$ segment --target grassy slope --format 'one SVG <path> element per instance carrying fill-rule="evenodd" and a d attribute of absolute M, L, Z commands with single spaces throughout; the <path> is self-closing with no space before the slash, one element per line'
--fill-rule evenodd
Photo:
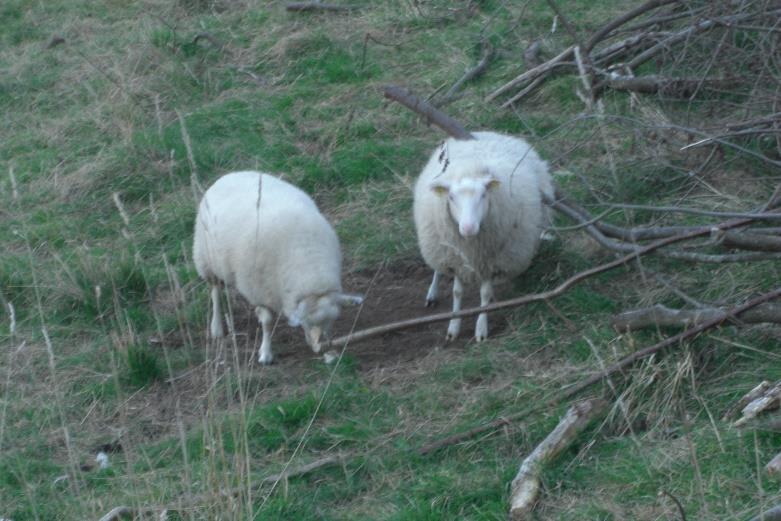
<path fill-rule="evenodd" d="M 629 271 L 593 279 L 554 303 L 566 322 L 543 305 L 513 313 L 509 333 L 465 350 L 433 350 L 413 364 L 390 364 L 389 372 L 357 370 L 360 349 L 348 355 L 328 385 L 331 369 L 314 360 L 289 372 L 229 359 L 223 366 L 207 363 L 216 355 L 202 338 L 207 311 L 205 292 L 188 260 L 194 207 L 191 178 L 205 185 L 226 171 L 251 167 L 282 173 L 314 194 L 335 220 L 346 251 L 348 270 L 373 269 L 380 263 L 420 263 L 409 218 L 409 185 L 440 135 L 397 106 L 382 102 L 379 86 L 398 81 L 425 95 L 450 84 L 479 57 L 481 30 L 500 48 L 499 58 L 449 111 L 472 128 L 486 127 L 527 135 L 557 167 L 586 176 L 595 187 L 622 200 L 657 201 L 698 187 L 675 169 L 652 161 L 654 150 L 634 148 L 633 135 L 607 124 L 601 140 L 594 120 L 571 122 L 582 108 L 571 78 L 556 79 L 520 111 L 505 111 L 481 99 L 517 71 L 518 49 L 550 28 L 551 12 L 537 3 L 527 8 L 486 1 L 472 18 L 457 14 L 466 2 L 429 2 L 418 11 L 411 2 L 384 2 L 350 16 L 287 15 L 279 2 L 211 2 L 195 0 L 91 3 L 72 0 L 48 3 L 7 0 L 0 7 L 0 103 L 4 124 L 0 129 L 0 292 L 16 311 L 16 333 L 12 336 L 6 307 L 1 315 L 3 401 L 0 419 L 0 515 L 16 520 L 95 518 L 117 504 L 174 506 L 193 519 L 496 519 L 505 517 L 508 486 L 520 459 L 556 422 L 559 411 L 536 417 L 516 429 L 427 458 L 411 457 L 407 450 L 431 438 L 519 409 L 657 335 L 617 336 L 607 325 L 610 312 L 656 301 L 680 305 L 675 295 Z M 738 394 L 780 371 L 775 328 L 756 328 L 744 333 L 727 328 L 637 370 L 630 386 L 619 382 L 624 408 L 584 436 L 580 445 L 545 473 L 547 499 L 539 506 L 540 519 L 660 519 L 673 510 L 656 493 L 668 489 L 695 519 L 741 519 L 776 495 L 758 467 L 778 449 L 778 436 L 735 433 L 717 418 Z M 687 267 L 675 283 L 705 300 L 737 299 L 779 280 L 777 266 L 763 262 L 752 266 Z M 543 250 L 545 260 L 513 286 L 518 293 L 543 289 L 605 256 L 575 234 Z M 278 469 L 295 454 L 294 465 L 337 450 L 365 454 L 348 465 L 247 494 L 246 482 Z M 561 2 L 585 31 L 630 1 Z M 75 467 L 92 458 L 95 446 L 122 436 L 125 451 L 112 455 L 112 469 L 81 473 Z M 763 171 L 756 170 L 741 182 L 743 198 L 761 200 Z M 607 98 L 608 114 L 628 114 L 625 96 Z M 226 45 L 221 50 L 193 36 L 205 29 Z M 219 496 L 218 490 L 234 486 L 244 490 L 235 502 Z M 675 263 L 647 260 L 651 270 L 681 271 Z M 545 39 L 551 52 L 566 44 L 566 34 Z M 178 112 L 191 141 L 194 165 L 189 162 Z M 558 181 L 577 192 L 577 179 L 563 171 Z M 46 43 L 56 33 L 67 42 L 47 50 Z M 368 32 L 387 45 L 363 42 Z M 149 338 L 175 338 L 161 347 Z M 18 197 L 6 172 L 13 169 Z M 42 329 L 51 337 L 51 360 Z"/>

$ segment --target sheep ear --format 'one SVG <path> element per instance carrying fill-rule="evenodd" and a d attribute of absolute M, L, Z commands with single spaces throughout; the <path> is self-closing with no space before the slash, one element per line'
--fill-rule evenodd
<path fill-rule="evenodd" d="M 337 296 L 337 301 L 340 306 L 350 305 L 355 306 L 362 304 L 364 300 L 363 296 L 359 295 L 339 293 Z"/>
<path fill-rule="evenodd" d="M 431 183 L 430 187 L 433 192 L 438 195 L 443 196 L 447 195 L 450 190 L 450 185 L 443 181 L 436 181 Z"/>
<path fill-rule="evenodd" d="M 487 190 L 491 190 L 493 189 L 498 188 L 501 183 L 497 178 L 492 175 L 490 175 L 485 181 L 485 186 Z"/>

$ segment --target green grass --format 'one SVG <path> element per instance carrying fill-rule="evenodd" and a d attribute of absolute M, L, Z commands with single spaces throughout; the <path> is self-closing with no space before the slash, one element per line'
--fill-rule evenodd
<path fill-rule="evenodd" d="M 236 342 L 212 343 L 205 338 L 209 297 L 190 260 L 197 191 L 232 169 L 259 169 L 282 175 L 310 193 L 334 224 L 343 245 L 346 275 L 364 275 L 382 265 L 413 270 L 421 266 L 411 215 L 414 177 L 443 135 L 405 109 L 382 100 L 381 86 L 399 82 L 426 98 L 443 92 L 479 59 L 483 36 L 498 49 L 489 69 L 445 109 L 469 127 L 524 135 L 554 167 L 557 183 L 580 200 L 752 208 L 771 193 L 774 173 L 767 166 L 726 149 L 714 167 L 693 177 L 705 158 L 681 151 L 685 138 L 637 123 L 650 118 L 620 92 L 605 95 L 605 119 L 584 116 L 575 76 L 557 76 L 512 111 L 483 99 L 519 73 L 521 51 L 534 39 L 543 38 L 543 57 L 552 57 L 571 43 L 565 30 L 550 34 L 553 13 L 543 4 L 488 1 L 380 2 L 350 14 L 288 14 L 281 3 L 186 0 L 140 4 L 6 0 L 0 9 L 0 320 L 0 517 L 17 520 L 97 519 L 115 505 L 168 506 L 182 519 L 389 520 L 506 519 L 510 482 L 521 460 L 555 426 L 567 403 L 506 428 L 422 458 L 414 450 L 427 442 L 530 407 L 621 356 L 660 340 L 656 330 L 620 336 L 608 324 L 612 313 L 657 302 L 683 307 L 684 300 L 650 273 L 671 274 L 673 286 L 705 302 L 736 302 L 774 287 L 779 279 L 777 262 L 704 266 L 650 257 L 643 261 L 644 277 L 634 264 L 588 280 L 548 304 L 538 303 L 490 320 L 504 329 L 484 344 L 446 346 L 384 338 L 401 357 L 369 355 L 356 343 L 335 370 L 295 346 L 270 368 L 255 364 L 255 322 L 238 320 Z M 720 414 L 760 380 L 778 378 L 777 328 L 726 326 L 589 390 L 624 403 L 581 435 L 574 446 L 546 469 L 537 519 L 661 519 L 677 515 L 659 489 L 678 497 L 691 519 L 746 519 L 778 500 L 777 484 L 760 469 L 778 450 L 780 435 L 759 429 L 734 430 Z M 612 258 L 577 231 L 563 231 L 540 250 L 538 263 L 502 289 L 509 296 L 548 290 L 575 273 Z M 643 108 L 659 110 L 672 121 L 707 126 L 720 115 L 743 114 L 747 93 L 710 93 L 695 101 L 643 98 Z M 559 1 L 584 36 L 634 4 L 625 0 Z M 271 474 L 339 453 L 345 462 L 271 485 L 248 486 Z M 111 468 L 81 472 L 80 464 L 93 463 L 96 447 L 119 440 L 123 450 L 110 453 Z M 605 218 L 619 225 L 640 225 L 658 217 L 648 212 L 614 211 Z M 751 30 L 735 29 L 733 48 L 743 56 L 757 51 L 759 41 Z M 711 222 L 697 217 L 665 216 L 657 224 Z M 774 144 L 747 141 L 745 147 L 771 155 Z M 193 40 L 205 30 L 224 45 Z M 53 373 L 43 329 L 52 337 Z M 232 300 L 237 318 L 251 315 Z M 650 61 L 635 73 L 658 71 Z M 56 34 L 66 43 L 46 48 Z M 394 280 L 371 291 L 391 291 Z M 8 303 L 16 313 L 13 333 Z M 236 489 L 235 500 L 221 492 Z"/>

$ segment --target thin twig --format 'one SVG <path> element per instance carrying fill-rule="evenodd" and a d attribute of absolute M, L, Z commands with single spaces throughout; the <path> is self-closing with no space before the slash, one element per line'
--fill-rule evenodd
<path fill-rule="evenodd" d="M 494 48 L 486 38 L 481 41 L 482 49 L 482 53 L 481 58 L 477 65 L 466 71 L 464 75 L 458 80 L 453 85 L 435 104 L 440 107 L 452 102 L 455 99 L 456 95 L 463 87 L 467 82 L 471 81 L 481 75 L 487 67 L 494 53 Z"/>

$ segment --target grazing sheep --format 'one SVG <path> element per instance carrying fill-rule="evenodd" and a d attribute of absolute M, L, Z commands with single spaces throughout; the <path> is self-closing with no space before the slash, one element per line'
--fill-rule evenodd
<path fill-rule="evenodd" d="M 414 190 L 414 216 L 420 249 L 425 262 L 436 271 L 426 297 L 427 307 L 436 302 L 439 279 L 443 273 L 454 277 L 453 292 L 453 312 L 460 310 L 464 284 L 480 284 L 481 305 L 487 305 L 493 299 L 493 282 L 513 278 L 528 268 L 537 250 L 542 231 L 550 222 L 549 208 L 542 203 L 542 192 L 552 197 L 553 189 L 546 162 L 522 139 L 490 132 L 475 132 L 473 140 L 448 139 L 435 150 L 419 177 Z M 488 337 L 488 316 L 484 313 L 477 318 L 475 338 L 479 343 Z M 460 332 L 461 319 L 451 319 L 447 332 L 447 340 L 455 339 Z"/>
<path fill-rule="evenodd" d="M 298 188 L 272 175 L 249 171 L 226 174 L 217 180 L 205 193 L 200 203 L 196 219 L 193 250 L 194 262 L 199 275 L 210 284 L 212 305 L 210 332 L 212 337 L 222 337 L 224 333 L 221 320 L 219 287 L 223 284 L 233 286 L 253 305 L 262 328 L 262 340 L 259 352 L 259 362 L 266 365 L 273 360 L 271 345 L 272 312 L 283 313 L 291 325 L 303 327 L 307 342 L 317 354 L 320 350 L 320 338 L 328 335 L 342 305 L 361 303 L 361 297 L 343 294 L 341 286 L 341 254 L 337 235 L 308 195 Z"/>

